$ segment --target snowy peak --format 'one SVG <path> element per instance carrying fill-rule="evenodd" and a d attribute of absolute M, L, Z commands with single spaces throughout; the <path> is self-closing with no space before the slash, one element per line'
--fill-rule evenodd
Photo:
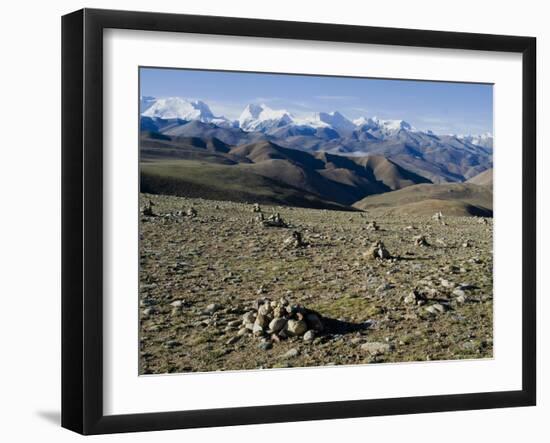
<path fill-rule="evenodd" d="M 287 110 L 275 110 L 270 108 L 264 104 L 259 105 L 255 104 L 248 104 L 241 114 L 238 121 L 240 128 L 246 131 L 265 131 L 295 122 L 292 116 Z"/>
<path fill-rule="evenodd" d="M 483 147 L 488 148 L 493 148 L 493 135 L 487 132 L 482 134 L 476 135 L 457 135 L 456 138 L 464 142 Z"/>
<path fill-rule="evenodd" d="M 337 111 L 328 113 L 324 112 L 320 112 L 316 114 L 317 119 L 322 122 L 325 123 L 332 128 L 338 131 L 347 131 L 352 132 L 355 128 L 355 124 Z"/>
<path fill-rule="evenodd" d="M 239 128 L 246 132 L 259 132 L 277 137 L 303 135 L 309 135 L 332 139 L 340 137 L 344 138 L 351 137 L 356 140 L 376 140 L 381 141 L 389 139 L 409 140 L 417 144 L 419 137 L 429 137 L 431 144 L 436 136 L 432 131 L 420 131 L 404 120 L 382 120 L 375 116 L 371 117 L 361 117 L 352 121 L 338 111 L 301 114 L 297 116 L 284 109 L 273 109 L 265 104 L 248 104 L 241 113 L 238 120 L 232 121 L 223 116 L 215 116 L 207 104 L 199 100 L 191 100 L 178 97 L 157 98 L 143 95 L 140 99 L 140 111 L 142 116 L 161 119 L 179 119 L 187 121 L 198 121 L 214 125 L 223 128 Z M 452 135 L 456 142 L 469 147 L 477 146 L 489 149 L 493 149 L 493 135 L 488 133 L 477 135 Z"/>
<path fill-rule="evenodd" d="M 198 120 L 204 122 L 209 122 L 215 118 L 208 105 L 201 101 L 191 101 L 183 99 L 179 97 L 168 97 L 157 99 L 141 114 L 146 117 L 168 119 Z"/>

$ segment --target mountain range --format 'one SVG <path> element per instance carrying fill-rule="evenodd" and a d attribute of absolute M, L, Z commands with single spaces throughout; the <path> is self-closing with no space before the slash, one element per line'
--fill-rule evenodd
<path fill-rule="evenodd" d="M 470 194 L 481 195 L 482 203 L 469 197 L 460 203 L 455 212 L 467 214 L 490 214 L 493 206 L 487 204 L 487 189 L 492 189 L 493 138 L 490 134 L 472 135 L 438 135 L 431 131 L 420 131 L 404 120 L 382 120 L 375 117 L 362 117 L 352 121 L 337 111 L 312 113 L 298 117 L 285 110 L 274 110 L 263 104 L 248 104 L 236 121 L 214 114 L 205 102 L 176 97 L 162 98 L 142 97 L 140 104 L 140 147 L 142 166 L 142 191 L 160 193 L 315 207 L 363 208 L 371 204 L 385 206 L 372 196 L 391 194 L 401 190 L 392 201 L 404 203 L 418 185 L 421 190 L 409 203 L 416 203 L 419 194 L 435 195 L 435 201 L 465 195 L 463 189 L 456 193 L 452 186 L 465 182 Z M 435 185 L 451 184 L 450 191 L 446 188 L 436 189 Z M 403 189 L 409 187 L 413 190 L 406 194 Z"/>
<path fill-rule="evenodd" d="M 431 131 L 420 131 L 404 120 L 382 120 L 375 117 L 363 117 L 352 121 L 339 112 L 318 112 L 298 117 L 285 110 L 274 110 L 263 104 L 250 104 L 245 107 L 238 120 L 230 120 L 223 116 L 215 116 L 207 104 L 199 100 L 192 101 L 177 97 L 163 98 L 141 97 L 141 129 L 178 137 L 215 137 L 229 145 L 238 145 L 264 140 L 273 142 L 280 146 L 310 152 L 324 152 L 349 156 L 361 156 L 369 154 L 381 155 L 435 183 L 464 181 L 492 167 L 493 139 L 490 134 L 474 135 L 438 135 Z"/>

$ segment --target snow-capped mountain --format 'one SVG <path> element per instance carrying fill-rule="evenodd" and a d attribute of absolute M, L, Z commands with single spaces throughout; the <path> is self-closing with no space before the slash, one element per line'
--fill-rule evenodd
<path fill-rule="evenodd" d="M 146 118 L 167 120 L 178 119 L 185 121 L 197 121 L 214 125 L 221 128 L 238 129 L 247 133 L 256 133 L 281 142 L 286 141 L 287 145 L 301 150 L 300 143 L 304 146 L 314 146 L 318 150 L 330 149 L 324 144 L 330 140 L 330 148 L 350 154 L 362 154 L 369 148 L 365 144 L 384 141 L 405 144 L 416 147 L 421 146 L 433 148 L 446 143 L 461 144 L 467 149 L 477 146 L 493 150 L 493 136 L 489 133 L 475 135 L 439 136 L 431 131 L 420 131 L 404 120 L 383 120 L 376 117 L 361 117 L 352 121 L 337 111 L 329 112 L 319 112 L 296 115 L 285 109 L 273 109 L 264 104 L 250 104 L 245 107 L 238 120 L 232 121 L 223 116 L 215 116 L 207 104 L 198 100 L 193 101 L 178 97 L 157 98 L 151 97 L 142 97 L 140 101 L 141 115 Z"/>
<path fill-rule="evenodd" d="M 458 135 L 457 138 L 464 141 L 475 145 L 484 147 L 489 148 L 493 148 L 493 137 L 491 133 L 485 133 L 478 135 Z"/>
<path fill-rule="evenodd" d="M 263 104 L 259 105 L 255 104 L 250 104 L 245 107 L 238 120 L 240 128 L 245 131 L 259 131 L 264 132 L 287 125 L 295 123 L 294 118 L 287 110 L 274 110 Z"/>
<path fill-rule="evenodd" d="M 221 127 L 229 127 L 234 126 L 232 122 L 222 116 L 215 116 L 207 104 L 199 100 L 192 101 L 177 97 L 158 98 L 146 97 L 147 101 L 141 101 L 146 107 L 145 111 L 142 111 L 142 116 L 167 120 L 170 119 L 178 119 L 188 121 L 200 121 L 204 123 L 212 123 Z"/>

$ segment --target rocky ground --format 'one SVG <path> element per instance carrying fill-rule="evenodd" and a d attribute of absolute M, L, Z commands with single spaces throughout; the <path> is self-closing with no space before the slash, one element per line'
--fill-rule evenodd
<path fill-rule="evenodd" d="M 389 214 L 380 209 L 363 212 L 350 212 L 278 207 L 142 194 L 140 224 L 140 374 L 153 374 L 185 372 L 459 359 L 490 358 L 493 352 L 492 241 L 492 219 L 472 217 L 403 217 Z"/>

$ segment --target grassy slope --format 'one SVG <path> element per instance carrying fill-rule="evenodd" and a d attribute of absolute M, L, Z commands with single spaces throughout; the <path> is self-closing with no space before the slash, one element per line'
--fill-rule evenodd
<path fill-rule="evenodd" d="M 448 215 L 465 216 L 471 215 L 492 216 L 492 192 L 484 187 L 468 183 L 454 183 L 452 184 L 421 184 L 412 186 L 393 192 L 367 197 L 353 205 L 360 209 L 386 208 L 393 212 L 401 214 L 430 215 L 439 210 Z"/>
<path fill-rule="evenodd" d="M 302 191 L 257 174 L 252 171 L 245 165 L 235 165 L 228 167 L 223 165 L 200 161 L 173 159 L 141 163 L 141 192 L 202 198 L 240 202 L 255 202 L 267 204 L 282 204 L 316 208 L 339 209 L 345 208 L 333 202 L 329 202 L 314 194 Z"/>

